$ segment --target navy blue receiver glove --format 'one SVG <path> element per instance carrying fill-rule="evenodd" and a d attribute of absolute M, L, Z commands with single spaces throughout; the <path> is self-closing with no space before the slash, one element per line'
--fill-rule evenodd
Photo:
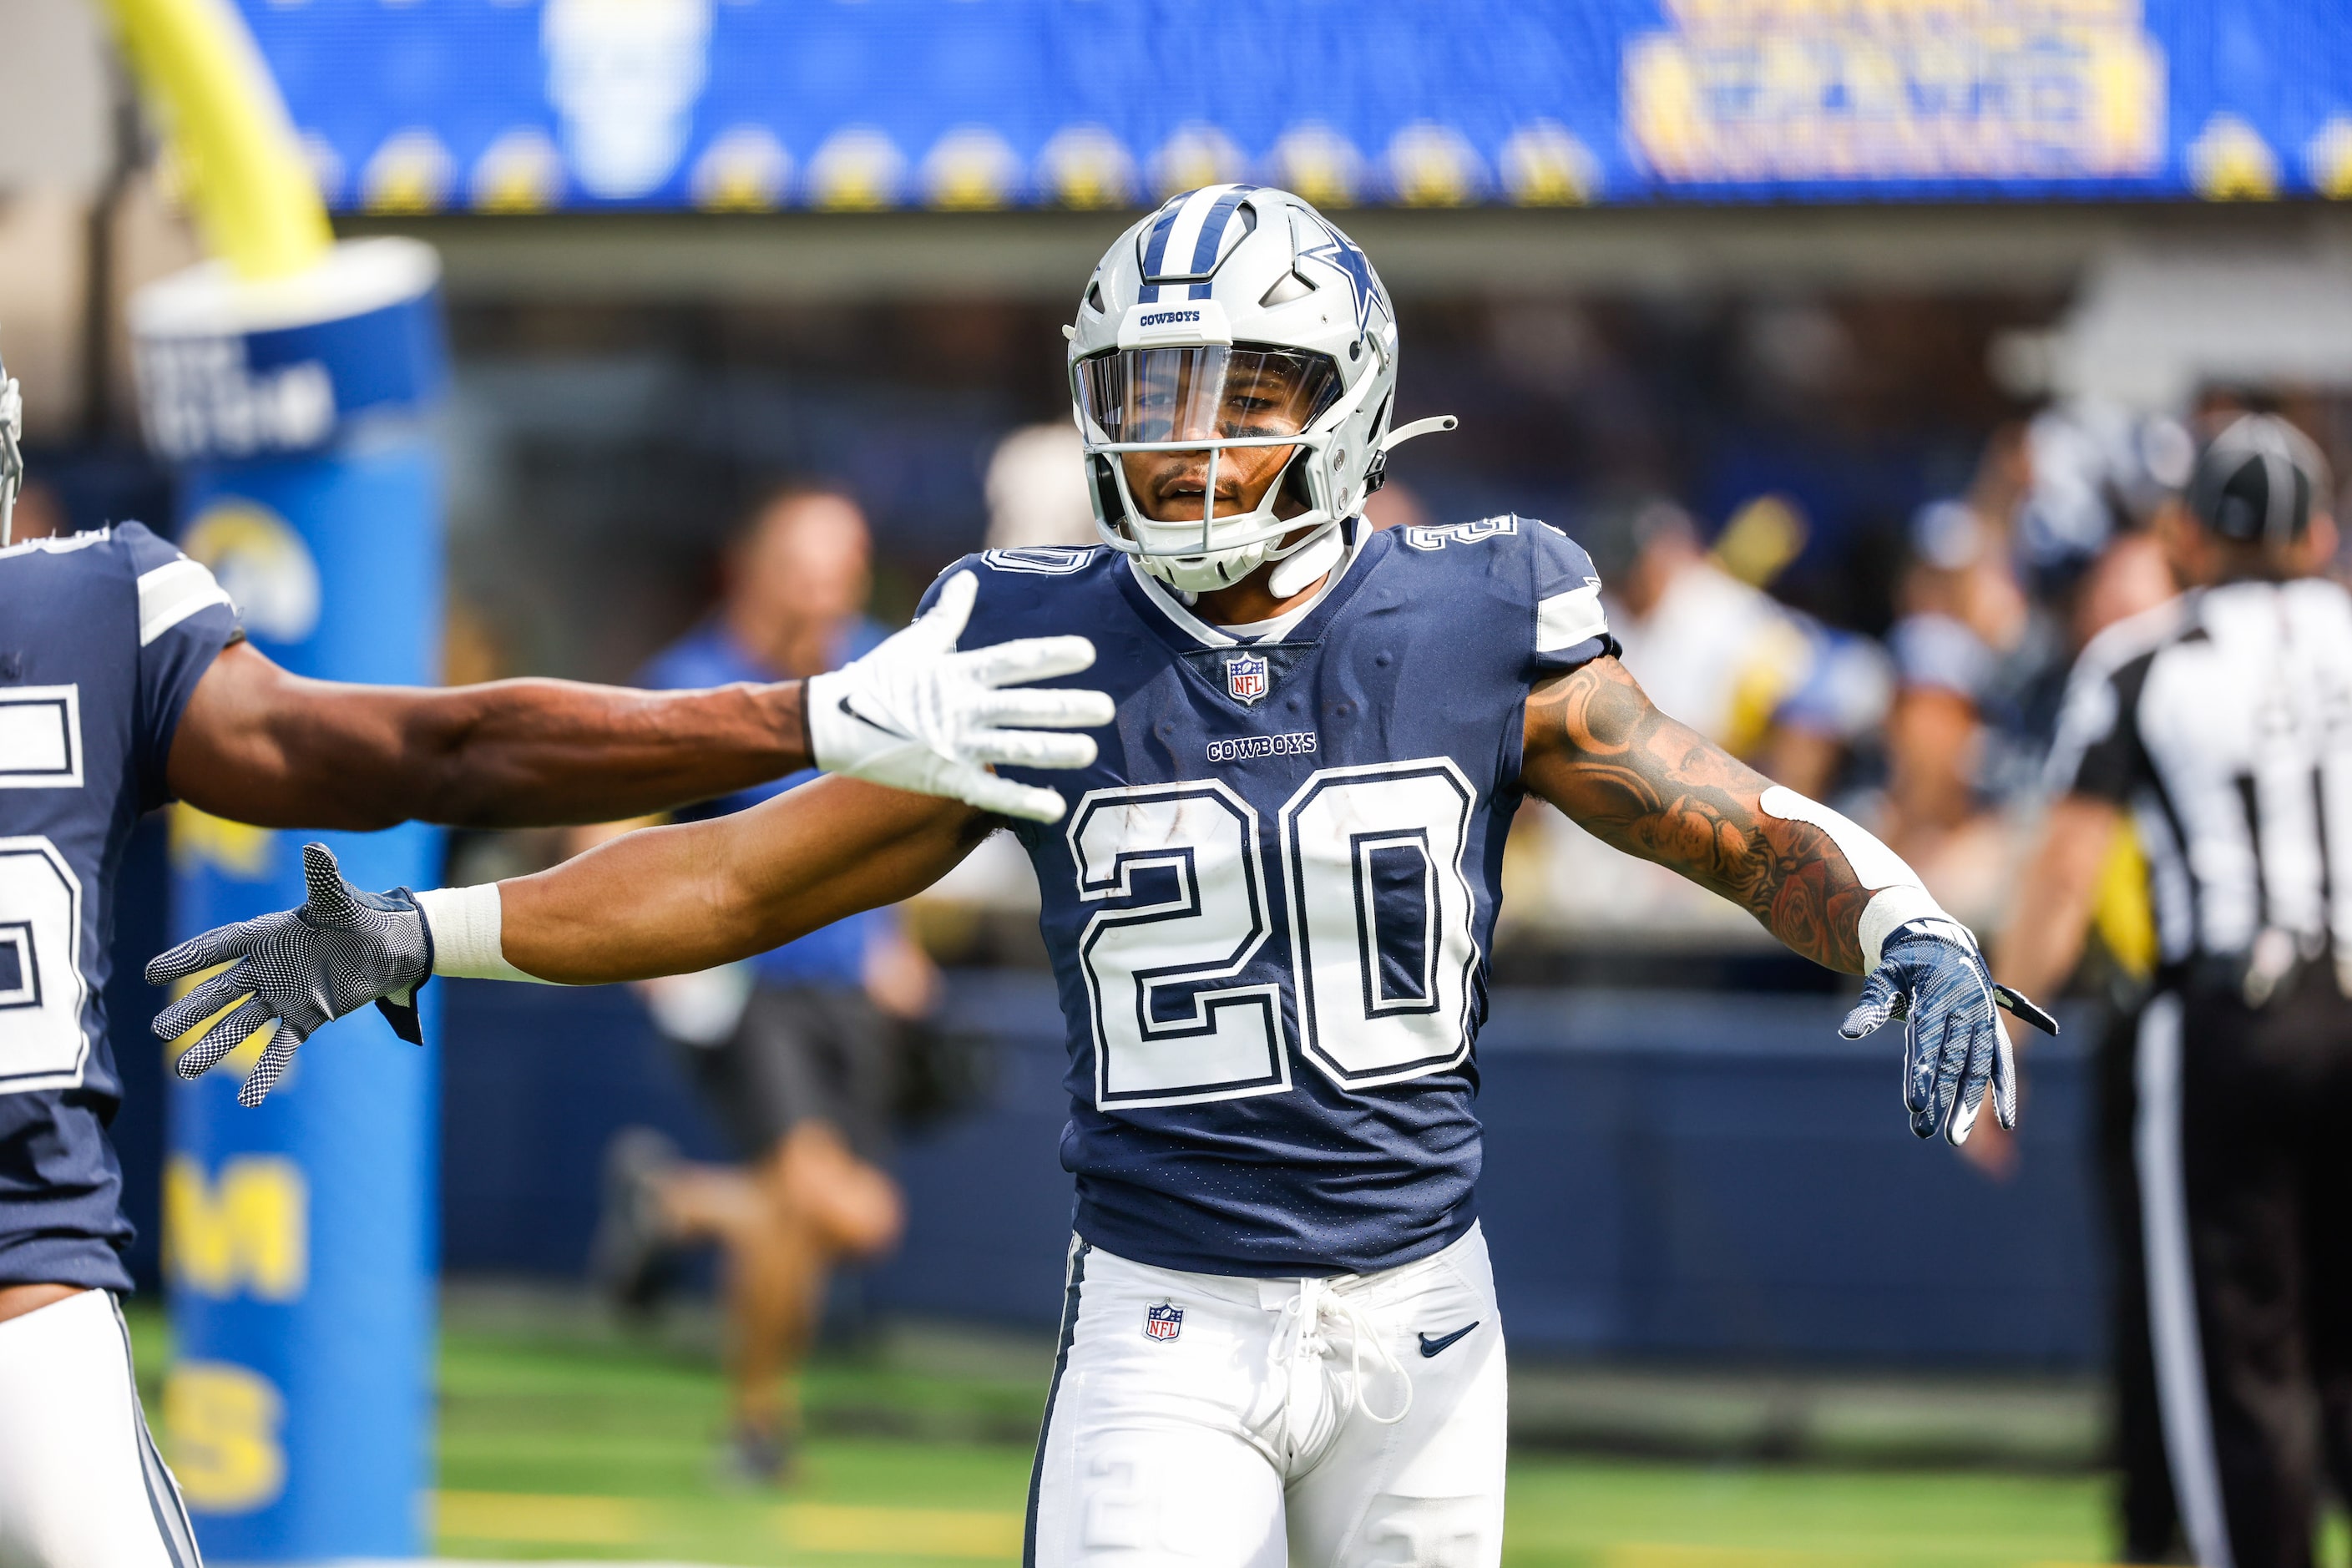
<path fill-rule="evenodd" d="M 275 1020 L 275 1034 L 237 1095 L 240 1105 L 257 1107 L 285 1073 L 297 1046 L 327 1022 L 374 1002 L 402 1038 L 423 1044 L 415 991 L 432 974 L 432 934 L 414 894 L 404 887 L 383 894 L 364 893 L 341 879 L 334 855 L 323 845 L 311 842 L 303 850 L 308 900 L 298 909 L 214 929 L 161 953 L 145 967 L 148 982 L 162 985 L 225 963 L 229 967 L 204 981 L 157 1016 L 152 1029 L 162 1039 L 174 1039 L 220 1010 L 242 1000 L 177 1058 L 174 1068 L 184 1079 L 200 1076 L 256 1031 Z"/>
<path fill-rule="evenodd" d="M 1859 999 L 1840 1027 L 1845 1038 L 1861 1039 L 1892 1019 L 1906 1022 L 1904 1097 L 1915 1135 L 1927 1140 L 1939 1130 L 1956 1146 L 1967 1141 L 1990 1088 L 2000 1126 L 2013 1130 L 2017 1118 L 2017 1078 L 2011 1044 L 1995 1015 L 1996 1006 L 2053 1036 L 2059 1031 L 2055 1020 L 2021 994 L 1993 981 L 1972 934 L 1948 917 L 1915 919 L 1888 934 L 1881 949 L 1880 963 L 1868 974 Z"/>

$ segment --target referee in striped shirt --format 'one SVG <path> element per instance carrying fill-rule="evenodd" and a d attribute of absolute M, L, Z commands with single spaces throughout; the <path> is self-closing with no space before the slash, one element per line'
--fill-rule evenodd
<path fill-rule="evenodd" d="M 2129 818 L 2145 849 L 2162 955 L 2156 992 L 2142 1015 L 2133 1057 L 2133 1149 L 2164 1450 L 2189 1548 L 2202 1568 L 2310 1568 L 2321 1477 L 2352 1499 L 2352 595 L 2322 574 L 2337 543 L 2321 454 L 2283 418 L 2250 414 L 2231 424 L 2200 452 L 2186 494 L 2164 525 L 2186 593 L 2095 637 L 2074 670 L 2050 765 L 2053 805 L 1995 964 L 2028 991 L 2057 988 L 2079 957 L 2098 873 L 2117 821 Z"/>

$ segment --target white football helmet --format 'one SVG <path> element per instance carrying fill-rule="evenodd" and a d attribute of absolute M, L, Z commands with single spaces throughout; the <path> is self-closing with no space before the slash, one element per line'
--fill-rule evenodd
<path fill-rule="evenodd" d="M 1177 589 L 1192 595 L 1237 584 L 1269 560 L 1286 560 L 1270 584 L 1279 595 L 1298 591 L 1339 559 L 1341 526 L 1381 483 L 1387 450 L 1409 437 L 1454 426 L 1450 416 L 1390 430 L 1399 343 L 1392 305 L 1362 250 L 1303 199 L 1279 189 L 1228 183 L 1178 195 L 1121 236 L 1097 265 L 1067 335 L 1074 412 L 1083 439 L 1096 524 L 1105 542 Z M 1144 516 L 1129 487 L 1122 453 L 1206 450 L 1209 466 L 1201 518 L 1169 521 Z M 1225 450 L 1294 447 L 1294 455 L 1255 510 L 1215 513 L 1216 465 Z"/>

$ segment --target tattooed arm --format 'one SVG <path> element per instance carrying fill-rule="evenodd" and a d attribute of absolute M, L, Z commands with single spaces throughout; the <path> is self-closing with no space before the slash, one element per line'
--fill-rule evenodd
<path fill-rule="evenodd" d="M 1905 1099 L 1916 1134 L 1965 1142 L 1989 1090 L 2002 1127 L 2015 1125 L 2016 1092 L 2011 1047 L 1995 1015 L 2000 1006 L 2054 1034 L 2056 1026 L 2031 1002 L 1992 981 L 1971 934 L 1943 912 L 1906 864 L 1858 825 L 1766 779 L 1657 709 L 1614 658 L 1604 656 L 1536 686 L 1527 704 L 1522 775 L 1526 785 L 1613 847 L 1668 867 L 1747 909 L 1791 949 L 1832 968 L 1869 976 L 1841 1032 L 1856 1038 L 1894 1019 L 1906 1019 Z"/>
<path fill-rule="evenodd" d="M 1602 657 L 1538 685 L 1530 694 L 1526 713 L 1523 777 L 1528 788 L 1601 839 L 1624 852 L 1664 865 L 1745 909 L 1793 951 L 1833 969 L 1857 973 L 1865 968 L 1860 919 L 1872 896 L 1830 834 L 1812 823 L 1769 814 L 1760 802 L 1771 782 L 1657 709 L 1615 658 Z"/>

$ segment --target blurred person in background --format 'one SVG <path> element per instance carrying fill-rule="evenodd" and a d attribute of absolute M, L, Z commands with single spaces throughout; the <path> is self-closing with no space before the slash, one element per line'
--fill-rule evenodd
<path fill-rule="evenodd" d="M 2119 1184 L 2135 1193 L 2157 1407 L 2173 1502 L 2195 1561 L 2240 1568 L 2308 1568 L 2321 1475 L 2352 1498 L 2352 764 L 2341 706 L 2352 684 L 2352 595 L 2321 576 L 2337 544 L 2324 459 L 2284 419 L 2256 414 L 2229 423 L 2198 456 L 2184 500 L 2162 514 L 2163 539 L 2188 592 L 2105 630 L 2076 663 L 2049 768 L 2054 799 L 1997 952 L 2005 973 L 2053 989 L 2076 966 L 2117 828 L 2128 814 L 2147 855 L 2160 962 L 2130 1053 L 2128 1149 Z M 2143 1561 L 2168 1554 L 2172 1519 L 2162 1497 L 2127 1487 L 2126 1556 Z"/>
<path fill-rule="evenodd" d="M 1623 612 L 1616 621 L 1624 662 L 1661 707 L 1775 781 L 1813 796 L 1832 794 L 1853 739 L 1875 728 L 1885 712 L 1888 684 L 1882 658 L 1867 640 L 1832 632 L 1731 571 L 1702 541 L 1696 522 L 1678 506 L 1660 501 L 1643 509 L 1633 523 L 1634 557 L 1615 596 Z M 1778 515 L 1750 506 L 1740 516 L 1760 520 Z M 1783 564 L 1791 552 L 1783 546 L 1765 570 Z"/>
<path fill-rule="evenodd" d="M 1939 895 L 1980 919 L 1998 919 L 2011 838 L 2006 814 L 2034 796 L 2068 663 L 2096 628 L 2168 596 L 2172 590 L 2162 552 L 2146 534 L 2154 510 L 2185 480 L 2191 445 L 2179 423 L 2089 402 L 2048 407 L 2024 426 L 2001 428 L 1988 442 L 1966 496 L 1930 501 L 1912 519 L 1912 563 L 1901 582 L 1890 645 L 1897 669 L 1897 697 L 1887 727 L 1886 829 Z"/>
<path fill-rule="evenodd" d="M 1888 759 L 1885 823 L 1889 839 L 1947 903 L 1975 919 L 1996 913 L 2006 865 L 2000 822 L 1990 805 L 2001 793 L 2006 756 L 1998 748 L 2023 686 L 2042 658 L 2033 605 L 2016 573 L 2005 521 L 1966 500 L 1931 501 L 1916 515 L 1910 531 L 1914 558 L 1898 592 L 1898 618 L 1888 636 L 1898 686 L 1886 727 Z"/>
<path fill-rule="evenodd" d="M 986 548 L 1087 547 L 1098 542 L 1091 505 L 1086 491 L 1080 437 L 1068 421 L 1053 421 L 1019 428 L 1003 437 L 990 458 L 983 486 L 988 511 Z"/>
<path fill-rule="evenodd" d="M 928 1016 L 937 1000 L 939 975 L 890 909 L 859 912 L 738 965 L 642 983 L 655 1023 L 679 1046 L 692 1082 L 742 1163 L 721 1166 L 684 1161 L 663 1135 L 642 1127 L 619 1133 L 608 1152 L 604 1216 L 597 1245 L 597 1272 L 625 1305 L 650 1306 L 682 1247 L 716 1242 L 724 1252 L 731 1415 L 729 1464 L 741 1479 L 761 1483 L 788 1479 L 801 1422 L 796 1378 L 820 1325 L 828 1279 L 837 1262 L 875 1258 L 896 1243 L 904 1223 L 900 1194 L 885 1169 L 902 1030 Z M 756 508 L 729 552 L 723 600 L 712 615 L 650 661 L 641 679 L 652 689 L 684 689 L 817 674 L 865 655 L 887 636 L 864 612 L 870 586 L 870 539 L 856 503 L 833 490 L 793 485 L 775 490 Z M 804 771 L 677 815 L 688 821 L 745 809 L 816 776 Z M 582 834 L 582 849 L 635 825 L 620 824 Z"/>

